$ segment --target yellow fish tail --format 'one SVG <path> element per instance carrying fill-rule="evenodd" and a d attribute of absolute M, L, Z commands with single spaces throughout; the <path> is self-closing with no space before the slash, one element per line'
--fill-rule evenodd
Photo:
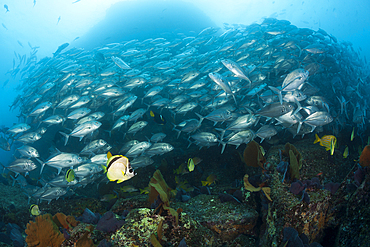
<path fill-rule="evenodd" d="M 102 168 L 105 174 L 107 171 L 107 167 L 103 165 L 101 165 Z"/>
<path fill-rule="evenodd" d="M 321 141 L 321 140 L 317 134 L 315 134 L 316 140 L 315 138 L 314 144 L 315 144 Z"/>
<path fill-rule="evenodd" d="M 206 186 L 208 183 L 208 181 L 201 181 L 202 185 L 202 186 Z"/>

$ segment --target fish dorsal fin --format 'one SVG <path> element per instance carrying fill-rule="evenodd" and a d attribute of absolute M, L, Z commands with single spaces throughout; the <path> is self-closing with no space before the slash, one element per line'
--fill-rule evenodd
<path fill-rule="evenodd" d="M 150 116 L 152 117 L 156 116 L 155 115 L 153 111 L 150 111 Z"/>
<path fill-rule="evenodd" d="M 113 156 L 112 155 L 109 151 L 107 154 L 107 158 L 109 159 Z"/>

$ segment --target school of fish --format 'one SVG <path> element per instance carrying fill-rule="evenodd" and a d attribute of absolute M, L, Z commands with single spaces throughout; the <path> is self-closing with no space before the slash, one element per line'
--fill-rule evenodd
<path fill-rule="evenodd" d="M 59 46 L 53 56 L 36 59 L 37 47 L 31 47 L 30 57 L 17 54 L 9 74 L 21 77 L 18 96 L 10 107 L 20 109 L 19 123 L 1 130 L 0 147 L 8 152 L 12 145 L 18 144 L 13 162 L 3 166 L 18 175 L 16 179 L 21 185 L 30 199 L 50 201 L 66 194 L 76 186 L 83 186 L 87 184 L 114 181 L 122 182 L 134 176 L 133 170 L 153 164 L 156 156 L 166 155 L 173 150 L 186 150 L 189 145 L 196 145 L 200 148 L 220 145 L 220 154 L 229 145 L 239 146 L 255 139 L 260 142 L 279 134 L 302 136 L 326 128 L 335 134 L 348 125 L 356 128 L 358 134 L 365 131 L 368 120 L 367 93 L 369 89 L 368 68 L 367 63 L 349 42 L 338 42 L 336 38 L 321 29 L 316 31 L 306 28 L 298 28 L 288 21 L 266 18 L 261 24 L 241 25 L 224 24 L 224 29 L 209 27 L 190 37 L 180 33 L 169 39 L 158 37 L 145 40 L 134 40 L 108 44 L 90 51 L 79 48 L 70 48 L 68 43 Z M 39 167 L 44 187 L 32 186 L 24 182 L 24 176 Z M 194 160 L 188 159 L 189 170 L 194 168 Z M 45 173 L 45 166 L 54 173 Z M 20 63 L 15 66 L 16 59 Z"/>

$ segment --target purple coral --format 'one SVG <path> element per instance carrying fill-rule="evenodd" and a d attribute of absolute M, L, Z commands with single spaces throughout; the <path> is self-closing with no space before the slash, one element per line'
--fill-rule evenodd
<path fill-rule="evenodd" d="M 325 187 L 325 189 L 330 191 L 332 195 L 334 195 L 340 186 L 342 184 L 338 183 L 328 182 L 330 183 L 325 184 L 324 189 Z"/>
<path fill-rule="evenodd" d="M 87 208 L 86 208 L 83 213 L 80 217 L 79 217 L 75 219 L 84 223 L 91 224 L 97 224 L 101 216 L 101 215 L 97 213 L 93 213 L 92 211 Z"/>
<path fill-rule="evenodd" d="M 283 241 L 285 243 L 287 243 L 283 246 L 290 247 L 304 247 L 308 246 L 311 247 L 321 247 L 323 246 L 319 244 L 315 242 L 314 242 L 309 245 L 308 244 L 308 239 L 306 235 L 302 234 L 299 236 L 297 231 L 293 228 L 289 227 L 285 227 L 283 231 L 284 236 Z"/>
<path fill-rule="evenodd" d="M 96 228 L 97 230 L 109 233 L 114 232 L 121 227 L 126 222 L 123 220 L 119 220 L 116 218 L 114 213 L 110 211 L 108 211 L 103 215 L 97 224 Z"/>
<path fill-rule="evenodd" d="M 290 188 L 290 192 L 291 192 L 296 195 L 300 194 L 306 187 L 302 182 L 298 180 L 298 181 L 292 183 Z"/>
<path fill-rule="evenodd" d="M 307 185 L 307 183 L 302 183 L 302 182 L 298 180 L 298 181 L 292 183 L 290 188 L 290 192 L 291 192 L 296 195 L 298 195 L 302 194 L 301 199 L 303 201 L 309 204 L 310 200 L 309 196 L 306 191 Z M 305 180 L 304 182 L 306 182 Z"/>
<path fill-rule="evenodd" d="M 315 177 L 310 180 L 307 180 L 303 181 L 303 185 L 304 183 L 308 189 L 322 189 L 322 186 L 318 177 Z"/>
<path fill-rule="evenodd" d="M 358 186 L 360 186 L 365 176 L 365 169 L 360 166 L 359 165 L 356 171 L 355 170 L 354 176 L 355 184 Z"/>

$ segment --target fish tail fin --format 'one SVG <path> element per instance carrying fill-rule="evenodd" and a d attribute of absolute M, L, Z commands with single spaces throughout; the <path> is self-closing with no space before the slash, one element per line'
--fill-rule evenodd
<path fill-rule="evenodd" d="M 113 190 L 113 191 L 116 195 L 116 198 L 119 198 L 119 193 L 117 191 Z"/>
<path fill-rule="evenodd" d="M 222 133 L 221 134 L 220 140 L 222 140 L 224 136 L 226 130 L 219 128 L 214 128 Z"/>
<path fill-rule="evenodd" d="M 300 120 L 298 126 L 297 130 L 297 134 L 298 134 L 301 128 L 303 122 L 301 121 Z"/>
<path fill-rule="evenodd" d="M 66 146 L 67 143 L 69 138 L 69 135 L 65 133 L 60 131 L 59 133 L 63 135 L 65 138 L 65 142 L 64 146 Z"/>
<path fill-rule="evenodd" d="M 222 145 L 221 155 L 223 153 L 227 143 L 219 140 L 219 141 Z"/>
<path fill-rule="evenodd" d="M 316 140 L 315 138 L 314 144 L 315 144 L 321 141 L 321 140 L 317 134 L 315 134 Z"/>
<path fill-rule="evenodd" d="M 41 168 L 40 173 L 41 174 L 44 168 L 45 164 L 44 162 L 37 158 L 35 159 L 41 164 Z"/>
<path fill-rule="evenodd" d="M 297 106 L 297 109 L 291 114 L 294 115 L 299 112 L 302 108 L 302 107 L 298 100 L 295 98 L 294 101 Z"/>
<path fill-rule="evenodd" d="M 176 129 L 174 130 L 178 132 L 177 139 L 178 139 L 181 133 L 181 131 L 180 130 L 176 130 Z"/>
<path fill-rule="evenodd" d="M 279 101 L 281 105 L 282 103 L 282 94 L 281 90 L 280 90 L 277 88 L 272 86 L 268 86 L 271 90 L 272 91 L 278 95 Z"/>
<path fill-rule="evenodd" d="M 235 95 L 233 93 L 232 96 L 234 100 L 236 106 L 238 106 Z"/>
<path fill-rule="evenodd" d="M 205 186 L 209 183 L 206 181 L 201 181 L 202 185 L 203 186 Z"/>
<path fill-rule="evenodd" d="M 104 131 L 109 133 L 109 137 L 111 137 L 111 134 L 112 130 L 104 130 Z"/>
<path fill-rule="evenodd" d="M 102 165 L 101 166 L 105 174 L 107 171 L 107 170 L 106 166 Z"/>
<path fill-rule="evenodd" d="M 205 118 L 201 115 L 197 113 L 195 113 L 200 119 L 198 125 L 199 126 L 200 126 L 202 122 L 204 119 Z"/>
<path fill-rule="evenodd" d="M 13 182 L 12 187 L 14 187 L 16 180 L 12 175 L 9 176 L 12 178 Z"/>

